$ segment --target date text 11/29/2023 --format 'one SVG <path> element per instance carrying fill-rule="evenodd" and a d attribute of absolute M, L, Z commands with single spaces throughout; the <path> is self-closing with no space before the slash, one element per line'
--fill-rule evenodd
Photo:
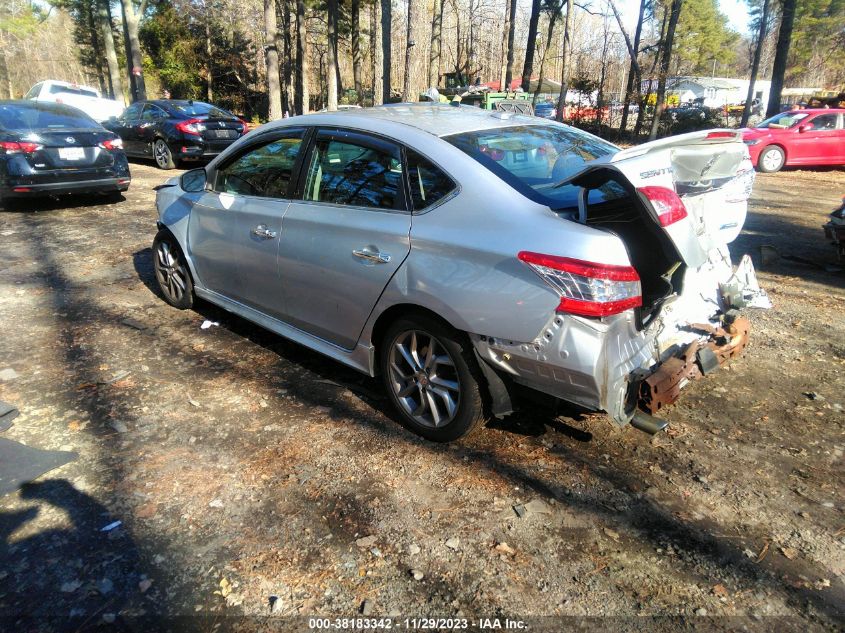
<path fill-rule="evenodd" d="M 426 630 L 430 631 L 453 630 L 524 630 L 528 627 L 523 620 L 504 618 L 448 618 L 420 617 L 408 618 L 390 617 L 378 618 L 359 617 L 355 618 L 308 618 L 308 624 L 309 630 L 349 630 L 354 631 L 403 629 L 408 630 Z"/>

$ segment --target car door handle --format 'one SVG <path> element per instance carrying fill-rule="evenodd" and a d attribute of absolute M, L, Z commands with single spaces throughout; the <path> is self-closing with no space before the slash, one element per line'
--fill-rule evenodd
<path fill-rule="evenodd" d="M 277 237 L 277 232 L 268 229 L 266 225 L 260 224 L 251 230 L 251 234 L 262 239 L 272 239 Z"/>
<path fill-rule="evenodd" d="M 367 250 L 360 250 L 356 249 L 352 251 L 353 256 L 376 263 L 385 264 L 390 262 L 391 257 L 389 254 Z"/>

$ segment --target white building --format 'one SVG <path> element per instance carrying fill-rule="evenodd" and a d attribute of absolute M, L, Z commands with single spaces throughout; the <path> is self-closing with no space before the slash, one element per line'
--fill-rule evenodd
<path fill-rule="evenodd" d="M 715 77 L 685 76 L 667 78 L 667 94 L 676 95 L 681 103 L 691 102 L 695 101 L 708 107 L 715 108 L 741 103 L 746 99 L 749 83 L 749 79 L 742 79 Z M 771 82 L 767 80 L 756 80 L 752 99 L 760 99 L 763 104 L 768 103 Z M 651 82 L 653 92 L 657 90 L 657 79 L 643 80 L 642 91 L 647 91 Z"/>

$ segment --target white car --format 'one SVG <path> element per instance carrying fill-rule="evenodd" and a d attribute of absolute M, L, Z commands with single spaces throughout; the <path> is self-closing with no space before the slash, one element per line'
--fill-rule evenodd
<path fill-rule="evenodd" d="M 122 113 L 125 107 L 123 100 L 115 100 L 102 97 L 99 91 L 94 88 L 62 81 L 47 80 L 35 84 L 27 93 L 24 98 L 38 102 L 50 102 L 66 104 L 81 110 L 99 122 L 105 121 Z"/>

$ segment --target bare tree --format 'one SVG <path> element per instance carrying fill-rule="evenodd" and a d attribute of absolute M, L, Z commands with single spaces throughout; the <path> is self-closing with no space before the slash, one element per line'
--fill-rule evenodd
<path fill-rule="evenodd" d="M 760 20 L 760 24 L 755 43 L 748 89 L 740 123 L 740 127 L 746 127 L 751 113 L 752 103 L 754 96 L 754 89 L 758 74 L 762 52 L 768 30 L 770 0 L 764 0 Z"/>
<path fill-rule="evenodd" d="M 144 78 L 142 58 L 139 35 L 139 20 L 146 7 L 146 0 L 142 0 L 136 11 L 133 0 L 121 0 L 127 56 L 127 63 L 132 95 L 132 101 L 143 100 L 147 99 L 145 82 Z"/>
<path fill-rule="evenodd" d="M 307 22 L 305 10 L 305 0 L 296 0 L 296 79 L 295 83 L 297 103 L 295 107 L 298 113 L 307 114 L 310 108 L 309 97 L 309 62 L 307 52 Z"/>
<path fill-rule="evenodd" d="M 638 62 L 639 49 L 644 19 L 645 10 L 648 0 L 640 0 L 638 17 L 633 44 L 631 41 L 622 21 L 620 14 L 613 0 L 608 0 L 624 39 L 630 58 L 630 66 L 627 77 L 621 123 L 619 129 L 620 136 L 627 132 L 627 127 L 631 100 L 634 94 L 634 88 L 636 84 L 638 93 L 642 78 L 641 68 Z"/>
<path fill-rule="evenodd" d="M 516 17 L 517 0 L 508 0 L 508 10 L 506 16 L 506 31 L 507 35 L 506 39 L 507 45 L 506 61 L 504 73 L 504 89 L 509 89 L 512 81 L 514 57 L 514 45 Z"/>
<path fill-rule="evenodd" d="M 382 49 L 383 103 L 389 103 L 391 96 L 391 66 L 392 62 L 391 58 L 392 4 L 391 0 L 375 0 L 381 3 L 381 21 Z"/>
<path fill-rule="evenodd" d="M 566 14 L 564 19 L 563 42 L 561 56 L 561 86 L 558 99 L 556 117 L 558 121 L 562 121 L 565 113 L 566 103 L 566 99 L 568 91 L 569 61 L 570 47 L 570 36 L 573 6 L 573 0 L 567 0 L 566 7 Z"/>
<path fill-rule="evenodd" d="M 402 100 L 406 102 L 411 101 L 411 74 L 412 52 L 415 45 L 414 36 L 414 30 L 415 12 L 414 7 L 416 3 L 415 0 L 408 0 L 407 9 L 407 32 L 405 61 L 403 91 L 402 94 Z"/>
<path fill-rule="evenodd" d="M 277 46 L 276 0 L 264 0 L 265 51 L 266 76 L 268 89 L 269 111 L 268 115 L 270 120 L 276 120 L 282 118 L 281 91 L 279 69 L 279 56 Z"/>
<path fill-rule="evenodd" d="M 338 84 L 337 75 L 338 63 L 337 40 L 338 10 L 337 0 L 328 0 L 326 4 L 327 10 L 328 38 L 327 69 L 327 107 L 329 111 L 333 111 L 337 110 L 338 102 Z"/>
<path fill-rule="evenodd" d="M 670 67 L 674 37 L 675 31 L 682 7 L 683 0 L 672 0 L 668 24 L 660 49 L 660 69 L 658 77 L 658 85 L 656 95 L 656 103 L 650 130 L 649 139 L 653 140 L 657 138 L 660 122 L 663 113 L 667 79 Z"/>
<path fill-rule="evenodd" d="M 781 99 L 788 56 L 790 47 L 796 7 L 796 0 L 782 0 L 782 16 L 775 51 L 775 56 L 773 64 L 770 92 L 766 115 L 768 117 L 778 114 L 780 110 Z"/>
<path fill-rule="evenodd" d="M 536 41 L 539 17 L 541 4 L 541 0 L 532 0 L 532 8 L 529 23 L 529 27 L 524 66 L 523 69 L 521 86 L 523 91 L 528 92 L 530 83 L 531 76 L 533 72 L 533 65 L 536 46 Z"/>
<path fill-rule="evenodd" d="M 113 27 L 108 0 L 97 0 L 97 4 L 98 20 L 101 28 L 109 77 L 110 95 L 113 99 L 117 99 L 122 102 L 124 98 L 123 93 L 120 71 L 114 42 L 113 31 Z"/>
<path fill-rule="evenodd" d="M 362 93 L 361 66 L 362 58 L 360 42 L 360 0 L 352 0 L 351 5 L 351 37 L 352 59 L 353 81 L 354 89 L 356 93 L 356 101 L 360 106 L 362 102 Z"/>
<path fill-rule="evenodd" d="M 436 87 L 439 83 L 442 53 L 442 40 L 444 0 L 434 0 L 431 26 L 432 40 L 429 57 L 428 80 L 428 87 Z"/>
<path fill-rule="evenodd" d="M 373 82 L 372 87 L 373 105 L 381 105 L 384 101 L 383 60 L 383 43 L 381 5 L 380 0 L 373 1 L 371 9 L 371 41 Z"/>

